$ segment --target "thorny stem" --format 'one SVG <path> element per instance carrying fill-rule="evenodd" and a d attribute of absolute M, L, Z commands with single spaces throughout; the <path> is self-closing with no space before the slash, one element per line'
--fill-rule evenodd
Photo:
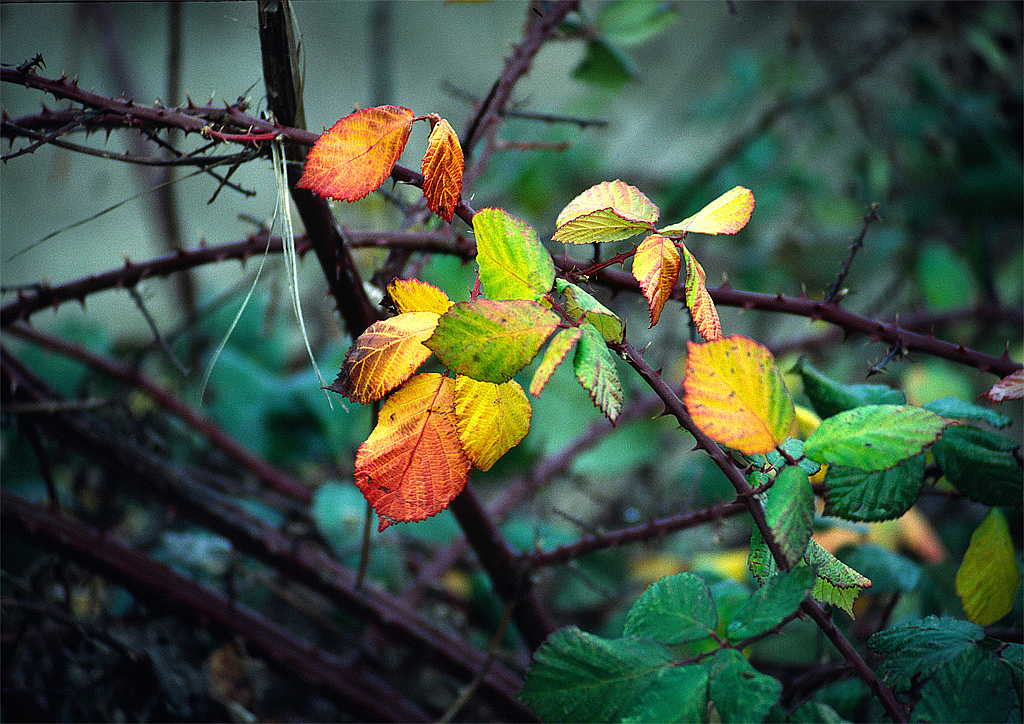
<path fill-rule="evenodd" d="M 858 251 L 864 246 L 864 242 L 868 229 L 872 222 L 881 220 L 877 214 L 878 204 L 876 203 L 870 206 L 867 214 L 865 214 L 863 227 L 850 249 L 849 255 L 845 260 L 838 275 L 830 287 L 824 298 L 825 303 L 840 302 L 836 298 L 840 291 L 842 285 L 849 273 L 853 261 Z"/>

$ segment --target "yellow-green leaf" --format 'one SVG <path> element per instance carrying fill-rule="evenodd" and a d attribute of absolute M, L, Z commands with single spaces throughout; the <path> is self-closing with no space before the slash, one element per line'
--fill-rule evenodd
<path fill-rule="evenodd" d="M 400 313 L 413 312 L 433 312 L 439 315 L 443 314 L 451 307 L 452 303 L 444 291 L 426 282 L 415 279 L 402 280 L 398 278 L 388 286 L 387 293 Z"/>
<path fill-rule="evenodd" d="M 749 189 L 737 186 L 716 199 L 692 216 L 679 223 L 659 230 L 658 233 L 668 236 L 679 236 L 686 233 L 723 234 L 735 234 L 748 223 L 755 205 L 753 194 Z"/>
<path fill-rule="evenodd" d="M 652 327 L 657 323 L 664 306 L 670 297 L 672 290 L 678 279 L 681 262 L 679 254 L 673 242 L 666 237 L 659 234 L 653 234 L 646 237 L 637 248 L 633 259 L 632 274 L 639 284 L 648 305 Z"/>
<path fill-rule="evenodd" d="M 528 434 L 532 409 L 523 389 L 514 379 L 501 385 L 478 381 L 460 374 L 455 381 L 455 409 L 458 432 L 464 450 L 471 463 L 481 470 L 487 470 L 506 452 L 517 445 Z"/>
<path fill-rule="evenodd" d="M 578 327 L 571 327 L 560 330 L 553 336 L 541 361 L 534 373 L 528 393 L 538 398 L 554 371 L 562 361 L 573 346 L 581 337 L 582 333 Z"/>
<path fill-rule="evenodd" d="M 622 391 L 612 355 L 600 333 L 592 324 L 584 323 L 580 328 L 582 334 L 577 345 L 573 361 L 574 369 L 578 381 L 587 390 L 595 404 L 613 423 L 618 415 L 622 405 Z"/>
<path fill-rule="evenodd" d="M 955 588 L 969 620 L 983 626 L 994 623 L 1011 611 L 1021 580 L 1013 545 L 1006 518 L 998 508 L 992 508 L 972 535 L 962 563 L 955 579 Z"/>
<path fill-rule="evenodd" d="M 682 249 L 686 270 L 686 279 L 684 289 L 684 298 L 694 323 L 697 329 L 707 342 L 722 339 L 722 329 L 717 310 L 706 288 L 706 276 L 704 270 L 684 245 Z"/>
<path fill-rule="evenodd" d="M 595 326 L 607 342 L 614 343 L 621 342 L 624 336 L 624 328 L 621 319 L 594 297 L 578 286 L 563 279 L 556 279 L 556 290 L 566 298 L 565 310 L 575 321 L 586 320 Z"/>
<path fill-rule="evenodd" d="M 641 191 L 619 180 L 611 182 L 603 182 L 583 192 L 567 205 L 556 218 L 556 230 L 552 240 L 570 243 L 601 243 L 625 239 L 645 231 L 652 232 L 660 211 Z"/>
<path fill-rule="evenodd" d="M 688 355 L 684 382 L 685 404 L 697 427 L 714 440 L 746 454 L 766 454 L 787 439 L 795 414 L 792 399 L 770 352 L 756 341 L 737 335 L 719 340 L 702 344 L 688 343 Z"/>
<path fill-rule="evenodd" d="M 472 221 L 477 243 L 477 261 L 479 265 L 481 287 L 489 299 L 527 299 L 537 301 L 550 291 L 555 278 L 555 271 L 552 259 L 539 240 L 535 231 L 529 224 L 499 208 L 485 208 L 477 212 Z"/>

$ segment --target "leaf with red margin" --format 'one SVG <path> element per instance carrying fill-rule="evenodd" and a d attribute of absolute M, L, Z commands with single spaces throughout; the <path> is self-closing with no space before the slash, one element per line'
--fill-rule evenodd
<path fill-rule="evenodd" d="M 622 390 L 613 358 L 601 334 L 593 324 L 585 323 L 580 326 L 582 335 L 577 345 L 573 361 L 574 370 L 578 381 L 589 393 L 594 403 L 612 423 L 617 417 L 622 407 Z"/>
<path fill-rule="evenodd" d="M 735 234 L 748 223 L 756 203 L 751 191 L 741 186 L 737 186 L 716 199 L 692 216 L 679 223 L 659 230 L 660 234 L 677 237 L 685 233 L 722 234 Z"/>
<path fill-rule="evenodd" d="M 795 416 L 794 404 L 773 357 L 767 348 L 748 338 L 736 335 L 704 344 L 687 343 L 688 353 L 684 381 L 685 405 L 696 426 L 715 441 L 749 455 L 768 453 L 787 439 Z"/>
<path fill-rule="evenodd" d="M 652 232 L 660 213 L 659 208 L 637 189 L 619 180 L 611 182 L 602 182 L 581 193 L 562 210 L 556 220 L 556 230 L 552 240 L 570 243 L 602 243 L 625 239 L 645 231 Z"/>
<path fill-rule="evenodd" d="M 381 399 L 390 391 L 407 380 L 432 353 L 423 343 L 434 333 L 440 315 L 432 311 L 403 313 L 391 318 L 376 322 L 364 331 L 349 349 L 336 380 L 327 388 L 348 398 L 354 402 L 365 403 Z"/>
<path fill-rule="evenodd" d="M 984 395 L 990 402 L 1000 403 L 1007 400 L 1015 400 L 1024 398 L 1024 369 L 1018 369 L 1009 375 L 1003 378 L 992 386 Z"/>
<path fill-rule="evenodd" d="M 554 371 L 563 360 L 569 351 L 583 334 L 578 327 L 572 327 L 559 330 L 553 337 L 541 361 L 534 373 L 528 393 L 538 398 Z"/>
<path fill-rule="evenodd" d="M 397 279 L 388 286 L 387 292 L 399 313 L 414 312 L 433 312 L 439 315 L 443 314 L 453 305 L 444 291 L 428 283 L 413 278 L 407 280 Z"/>
<path fill-rule="evenodd" d="M 683 244 L 682 248 L 686 271 L 686 279 L 684 287 L 684 299 L 696 327 L 705 340 L 714 341 L 723 338 L 721 323 L 715 305 L 706 288 L 706 276 L 702 267 Z"/>
<path fill-rule="evenodd" d="M 457 429 L 454 401 L 454 380 L 435 373 L 426 373 L 412 378 L 383 404 L 376 427 L 358 450 L 355 463 L 354 480 L 379 517 L 378 531 L 382 531 L 392 523 L 423 520 L 440 512 L 462 491 L 468 479 L 470 462 L 463 450 Z"/>
<path fill-rule="evenodd" d="M 639 284 L 648 304 L 652 328 L 657 323 L 665 304 L 668 300 L 678 279 L 681 263 L 680 255 L 673 242 L 666 237 L 659 234 L 651 234 L 636 248 L 632 268 L 632 274 Z"/>
<path fill-rule="evenodd" d="M 422 173 L 424 178 L 423 191 L 429 208 L 450 223 L 460 196 L 463 182 L 464 160 L 463 152 L 457 135 L 448 122 L 435 114 L 428 114 L 432 129 L 428 139 L 428 147 L 422 162 Z"/>
<path fill-rule="evenodd" d="M 534 229 L 524 221 L 498 208 L 483 208 L 473 216 L 473 228 L 476 236 L 477 254 L 481 286 L 487 297 L 493 299 L 526 299 L 538 301 L 550 291 L 555 277 L 555 268 L 550 255 L 542 245 Z"/>
<path fill-rule="evenodd" d="M 413 113 L 410 109 L 396 106 L 380 106 L 359 110 L 341 119 L 317 139 L 307 156 L 304 172 L 296 186 L 310 190 L 320 196 L 345 201 L 358 200 L 380 187 L 390 174 L 402 153 L 410 135 Z"/>
<path fill-rule="evenodd" d="M 487 471 L 506 452 L 517 445 L 529 431 L 532 409 L 523 389 L 514 379 L 500 385 L 488 382 L 481 382 L 459 374 L 455 380 L 455 401 L 456 423 L 463 449 L 472 464 L 481 470 Z"/>

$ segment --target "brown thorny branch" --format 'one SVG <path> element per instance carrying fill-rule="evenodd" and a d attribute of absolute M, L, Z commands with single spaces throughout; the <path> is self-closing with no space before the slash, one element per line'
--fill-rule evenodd
<path fill-rule="evenodd" d="M 308 147 L 317 135 L 248 116 L 236 105 L 219 109 L 190 106 L 179 109 L 140 106 L 123 99 L 111 99 L 86 92 L 64 79 L 47 79 L 30 72 L 4 69 L 0 80 L 20 83 L 101 111 L 103 115 L 88 119 L 98 127 L 101 120 L 110 128 L 127 126 L 154 129 L 178 128 L 187 132 L 201 132 L 215 122 L 227 129 L 272 131 L 280 137 Z M 833 304 L 809 299 L 750 293 L 724 286 L 710 291 L 716 303 L 799 315 L 828 321 L 847 332 L 858 331 L 875 339 L 943 357 L 1005 376 L 1021 366 L 1005 356 L 994 357 L 904 329 L 895 323 L 887 325 L 855 314 Z M 224 246 L 179 253 L 140 266 L 127 263 L 124 268 L 57 287 L 41 287 L 2 308 L 0 322 L 6 326 L 46 306 L 56 306 L 70 299 L 84 300 L 87 295 L 106 287 L 135 284 L 144 277 L 173 273 L 197 264 L 244 257 L 263 250 L 248 240 L 235 245 L 229 252 Z M 512 83 L 497 82 L 467 130 L 467 145 L 480 138 L 488 124 L 494 122 L 508 98 L 517 73 L 521 75 L 529 67 L 529 57 L 514 53 L 505 70 L 513 79 Z M 3 124 L 3 136 L 10 139 L 20 136 L 40 139 L 40 132 L 25 133 L 21 130 L 34 127 L 51 128 L 61 120 L 66 127 L 70 122 L 51 111 L 37 116 Z M 472 254 L 472 244 L 463 240 L 449 245 L 445 239 L 405 238 L 412 248 L 442 250 L 469 258 Z M 636 289 L 636 282 L 627 274 L 602 269 L 595 278 L 613 289 Z M 495 560 L 485 565 L 490 573 L 502 575 L 505 582 L 517 579 L 508 574 L 507 544 L 500 540 Z M 398 165 L 392 175 L 395 180 L 422 186 L 422 177 L 416 172 Z M 822 609 L 811 606 L 808 612 L 831 638 L 837 634 Z M 478 505 L 470 505 L 467 515 L 477 523 L 489 517 Z M 470 224 L 474 210 L 463 201 L 455 212 Z M 386 232 L 374 235 L 385 246 L 399 243 L 399 238 Z M 572 260 L 558 259 L 563 271 L 577 273 L 581 268 Z M 863 676 L 849 652 L 849 643 L 839 648 Z M 737 487 L 738 498 L 744 503 L 754 500 Z M 636 369 L 639 357 L 622 349 Z M 762 531 L 771 548 L 776 548 L 769 531 Z M 659 531 L 658 521 L 648 524 L 653 535 Z M 672 297 L 682 300 L 682 288 L 678 287 Z M 52 142 L 60 134 L 50 132 Z M 621 533 L 620 538 L 639 534 Z M 722 462 L 735 469 L 730 461 Z"/>

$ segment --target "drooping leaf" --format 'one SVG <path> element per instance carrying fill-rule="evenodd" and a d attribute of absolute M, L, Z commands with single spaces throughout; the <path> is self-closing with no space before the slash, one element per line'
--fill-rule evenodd
<path fill-rule="evenodd" d="M 765 454 L 786 440 L 791 427 L 794 414 L 793 402 L 771 354 L 765 347 L 750 339 L 737 335 L 704 344 L 688 343 L 687 367 L 684 380 L 685 404 L 697 427 L 716 441 L 747 454 Z"/>
<path fill-rule="evenodd" d="M 706 274 L 701 266 L 684 245 L 682 249 L 686 273 L 686 279 L 684 287 L 684 299 L 698 332 L 709 342 L 716 341 L 723 338 L 721 325 L 717 310 L 706 287 Z"/>
<path fill-rule="evenodd" d="M 584 56 L 572 72 L 572 78 L 603 88 L 615 90 L 637 77 L 639 69 L 629 55 L 616 45 L 598 37 L 587 42 Z"/>
<path fill-rule="evenodd" d="M 432 312 L 438 315 L 444 314 L 453 305 L 444 291 L 426 282 L 415 279 L 397 279 L 386 288 L 388 294 L 399 313 L 414 312 Z"/>
<path fill-rule="evenodd" d="M 803 555 L 812 534 L 814 511 L 814 495 L 807 474 L 797 466 L 786 466 L 777 476 L 773 485 L 769 491 L 766 507 L 766 518 L 775 539 L 790 565 L 795 564 Z"/>
<path fill-rule="evenodd" d="M 582 331 L 577 326 L 558 330 L 552 338 L 539 365 L 535 371 L 530 385 L 529 393 L 538 398 L 555 370 L 582 335 Z"/>
<path fill-rule="evenodd" d="M 986 398 L 995 403 L 999 403 L 1010 400 L 1024 399 L 1024 369 L 1019 369 L 994 384 L 985 394 Z"/>
<path fill-rule="evenodd" d="M 1024 491 L 1022 468 L 1015 453 L 1018 443 L 1006 437 L 970 426 L 953 426 L 946 430 L 933 447 L 933 453 L 946 478 L 959 490 L 972 499 L 990 505 L 1019 505 Z"/>
<path fill-rule="evenodd" d="M 480 280 L 483 291 L 490 299 L 525 299 L 537 301 L 550 291 L 555 277 L 554 264 L 530 225 L 498 208 L 485 208 L 477 212 L 472 221 L 477 243 L 477 261 L 480 267 Z"/>
<path fill-rule="evenodd" d="M 336 380 L 327 388 L 359 403 L 365 403 L 381 399 L 389 392 L 410 378 L 432 352 L 422 343 L 432 335 L 438 323 L 439 314 L 428 311 L 403 313 L 391 318 L 375 322 L 360 335 L 349 349 Z"/>
<path fill-rule="evenodd" d="M 820 546 L 815 540 L 811 539 L 803 559 L 806 564 L 814 568 L 816 572 L 815 584 L 811 593 L 815 599 L 825 604 L 837 606 L 853 618 L 853 604 L 863 590 L 872 586 L 872 582 L 861 574 L 837 559 L 829 552 Z"/>
<path fill-rule="evenodd" d="M 556 219 L 556 230 L 552 240 L 570 243 L 601 243 L 624 239 L 646 231 L 652 232 L 660 211 L 642 192 L 620 180 L 610 182 L 602 182 L 581 193 L 562 210 Z"/>
<path fill-rule="evenodd" d="M 454 381 L 439 374 L 429 373 L 413 377 L 382 405 L 377 425 L 356 453 L 354 480 L 379 517 L 378 531 L 393 523 L 422 520 L 443 510 L 464 487 L 468 477 L 470 462 L 463 451 L 456 425 L 454 401 Z"/>
<path fill-rule="evenodd" d="M 666 645 L 680 644 L 702 640 L 714 634 L 718 623 L 718 615 L 707 583 L 699 576 L 689 573 L 679 573 L 659 580 L 647 587 L 628 612 L 623 635 L 652 639 Z"/>
<path fill-rule="evenodd" d="M 543 720 L 563 722 L 607 722 L 620 720 L 636 707 L 642 696 L 672 661 L 672 654 L 667 648 L 653 641 L 633 638 L 603 639 L 571 626 L 555 632 L 537 650 L 518 697 Z"/>
<path fill-rule="evenodd" d="M 771 709 L 778 701 L 782 691 L 782 683 L 777 679 L 756 670 L 747 660 L 742 653 L 734 649 L 719 649 L 712 659 L 710 675 L 709 695 L 717 710 L 722 722 L 736 722 L 740 723 L 763 722 Z"/>
<path fill-rule="evenodd" d="M 559 317 L 536 302 L 525 300 L 500 300 L 478 299 L 456 304 L 445 314 L 440 317 L 434 334 L 425 343 L 448 369 L 481 381 L 504 383 L 530 362 L 558 325 Z"/>
<path fill-rule="evenodd" d="M 869 649 L 885 658 L 875 670 L 884 682 L 900 691 L 908 691 L 918 683 L 932 675 L 936 670 L 967 649 L 973 647 L 984 638 L 984 630 L 975 623 L 955 618 L 930 616 L 922 620 L 903 622 L 872 635 L 867 644 Z"/>
<path fill-rule="evenodd" d="M 434 114 L 428 116 L 433 127 L 428 138 L 428 146 L 422 161 L 423 191 L 429 208 L 450 223 L 460 196 L 463 182 L 464 158 L 458 136 L 447 121 Z"/>
<path fill-rule="evenodd" d="M 934 400 L 922 405 L 923 408 L 930 410 L 946 418 L 980 420 L 996 428 L 1002 428 L 1011 424 L 1011 418 L 993 410 L 970 403 L 954 397 L 947 397 Z"/>
<path fill-rule="evenodd" d="M 806 358 L 800 357 L 794 369 L 800 374 L 804 389 L 816 413 L 823 418 L 830 417 L 838 413 L 858 406 L 888 404 L 899 405 L 906 404 L 906 397 L 902 390 L 895 390 L 884 385 L 868 384 L 844 385 L 833 380 L 812 366 Z"/>
<path fill-rule="evenodd" d="M 716 199 L 692 216 L 679 223 L 659 230 L 660 234 L 677 237 L 685 233 L 722 234 L 735 234 L 748 223 L 755 205 L 753 194 L 749 189 L 737 186 Z"/>
<path fill-rule="evenodd" d="M 804 446 L 805 455 L 821 463 L 853 467 L 863 470 L 884 470 L 921 452 L 924 447 L 933 443 L 951 422 L 928 410 L 907 405 L 866 405 L 842 412 L 825 419 L 807 439 Z"/>
<path fill-rule="evenodd" d="M 922 488 L 925 465 L 925 454 L 920 454 L 901 461 L 890 469 L 867 471 L 839 465 L 832 465 L 827 469 L 824 480 L 825 492 L 824 514 L 836 516 L 852 521 L 875 522 L 897 518 L 902 515 L 914 504 Z"/>
<path fill-rule="evenodd" d="M 632 275 L 638 282 L 648 304 L 652 328 L 656 324 L 678 278 L 681 262 L 679 254 L 671 240 L 658 234 L 650 234 L 637 248 L 633 260 Z"/>
<path fill-rule="evenodd" d="M 670 667 L 655 678 L 641 696 L 641 700 L 623 720 L 629 724 L 646 724 L 650 722 L 688 724 L 707 721 L 708 695 L 708 685 L 710 669 L 708 662 L 702 662 L 697 664 Z"/>
<path fill-rule="evenodd" d="M 343 118 L 317 139 L 307 156 L 304 172 L 296 187 L 308 189 L 321 196 L 344 201 L 354 201 L 362 198 L 379 187 L 391 173 L 409 138 L 414 113 L 408 108 L 393 106 L 380 106 L 358 110 Z"/>
<path fill-rule="evenodd" d="M 622 391 L 612 355 L 599 331 L 591 323 L 585 323 L 580 326 L 581 336 L 577 344 L 573 360 L 574 371 L 578 381 L 587 390 L 595 404 L 613 423 L 618 415 L 622 405 Z"/>
<path fill-rule="evenodd" d="M 1006 518 L 998 508 L 992 508 L 972 535 L 969 545 L 955 579 L 955 588 L 969 620 L 983 626 L 994 623 L 1011 611 L 1021 580 L 1014 548 Z"/>
<path fill-rule="evenodd" d="M 455 410 L 457 427 L 464 451 L 472 464 L 481 470 L 487 470 L 506 452 L 517 445 L 528 434 L 532 409 L 521 386 L 514 379 L 500 385 L 489 382 L 481 382 L 460 374 L 455 381 Z"/>
<path fill-rule="evenodd" d="M 675 23 L 678 18 L 678 9 L 659 0 L 617 0 L 602 7 L 594 21 L 594 25 L 601 36 L 622 46 L 627 47 L 641 44 L 657 33 Z"/>
<path fill-rule="evenodd" d="M 565 310 L 575 321 L 586 320 L 595 326 L 607 342 L 614 343 L 621 342 L 624 336 L 624 328 L 621 319 L 590 294 L 574 284 L 563 279 L 557 279 L 556 284 L 556 290 L 566 298 Z"/>
<path fill-rule="evenodd" d="M 814 585 L 815 577 L 814 571 L 806 566 L 799 566 L 788 572 L 780 573 L 772 577 L 741 606 L 727 626 L 727 635 L 731 641 L 738 642 L 760 635 L 779 625 L 786 617 L 795 612 Z"/>

